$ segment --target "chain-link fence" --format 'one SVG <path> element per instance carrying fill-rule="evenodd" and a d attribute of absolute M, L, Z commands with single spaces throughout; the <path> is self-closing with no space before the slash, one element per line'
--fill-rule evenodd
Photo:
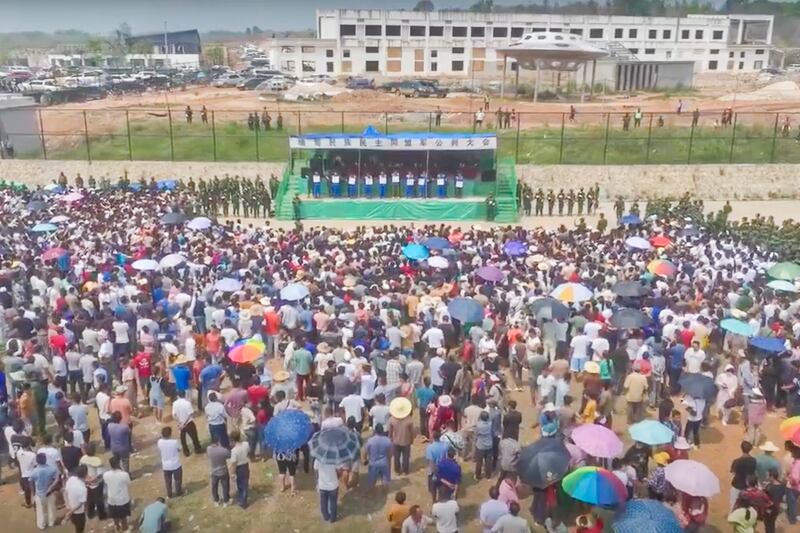
<path fill-rule="evenodd" d="M 289 158 L 288 135 L 331 132 L 356 133 L 370 126 L 386 133 L 409 131 L 450 132 L 495 131 L 499 138 L 498 156 L 510 158 L 520 164 L 676 164 L 699 163 L 800 163 L 800 113 L 702 112 L 665 113 L 623 112 L 582 112 L 578 113 L 487 111 L 482 122 L 476 121 L 476 110 L 401 112 L 300 111 L 265 108 L 249 111 L 192 109 L 191 117 L 184 108 L 74 110 L 60 109 L 6 109 L 0 117 L 0 136 L 11 140 L 15 158 L 73 160 L 242 161 L 284 161 Z"/>

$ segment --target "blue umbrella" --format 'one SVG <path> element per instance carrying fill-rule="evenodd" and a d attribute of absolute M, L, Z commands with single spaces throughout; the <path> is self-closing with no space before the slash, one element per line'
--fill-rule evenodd
<path fill-rule="evenodd" d="M 37 233 L 43 233 L 55 231 L 59 228 L 55 225 L 50 223 L 41 223 L 34 225 L 31 229 L 31 231 Z"/>
<path fill-rule="evenodd" d="M 307 442 L 313 433 L 313 427 L 310 419 L 308 415 L 301 411 L 296 409 L 287 409 L 270 419 L 263 431 L 263 440 L 274 452 L 281 453 L 288 453 L 297 449 Z"/>
<path fill-rule="evenodd" d="M 292 301 L 298 301 L 303 299 L 310 295 L 307 287 L 300 283 L 292 283 L 283 288 L 280 292 L 280 296 L 283 300 Z"/>
<path fill-rule="evenodd" d="M 675 436 L 673 431 L 668 427 L 660 422 L 655 420 L 645 420 L 629 426 L 629 434 L 633 440 L 649 445 L 654 446 L 672 442 Z"/>
<path fill-rule="evenodd" d="M 747 337 L 753 337 L 753 329 L 750 324 L 737 319 L 728 318 L 723 320 L 719 323 L 721 328 L 732 333 Z"/>
<path fill-rule="evenodd" d="M 458 320 L 462 323 L 481 323 L 484 317 L 484 308 L 478 301 L 471 298 L 458 297 L 450 301 L 447 306 L 448 312 L 451 317 Z"/>
<path fill-rule="evenodd" d="M 781 353 L 786 350 L 784 340 L 774 337 L 757 336 L 749 340 L 751 346 L 763 351 L 773 353 Z"/>
<path fill-rule="evenodd" d="M 683 393 L 693 398 L 698 398 L 707 400 L 713 398 L 717 393 L 717 388 L 712 378 L 698 373 L 688 373 L 681 376 L 679 380 L 679 384 Z"/>
<path fill-rule="evenodd" d="M 634 499 L 627 502 L 624 507 L 617 515 L 612 527 L 615 533 L 682 533 L 683 530 L 673 512 L 662 503 L 655 500 L 641 499 Z"/>
<path fill-rule="evenodd" d="M 619 224 L 624 225 L 638 225 L 642 223 L 641 217 L 633 214 L 629 214 L 624 216 L 619 219 Z"/>
<path fill-rule="evenodd" d="M 359 437 L 355 432 L 341 426 L 321 430 L 313 435 L 309 443 L 309 447 L 311 456 L 322 464 L 331 465 L 342 465 L 350 463 L 358 457 L 360 448 Z"/>
<path fill-rule="evenodd" d="M 504 249 L 505 253 L 511 257 L 525 255 L 527 252 L 527 245 L 520 241 L 510 241 L 505 244 Z"/>
<path fill-rule="evenodd" d="M 46 208 L 47 204 L 43 201 L 39 200 L 35 200 L 30 202 L 25 206 L 27 210 L 32 212 L 39 211 L 45 208 Z"/>
<path fill-rule="evenodd" d="M 158 190 L 163 191 L 171 191 L 177 189 L 177 182 L 174 180 L 161 180 L 156 183 Z"/>
<path fill-rule="evenodd" d="M 414 260 L 421 260 L 426 259 L 429 255 L 429 251 L 425 246 L 418 244 L 410 244 L 402 248 L 402 253 L 407 259 Z"/>
<path fill-rule="evenodd" d="M 434 236 L 436 237 L 431 237 L 423 241 L 422 244 L 429 250 L 442 250 L 447 249 L 452 247 L 451 243 L 446 239 L 442 237 Z"/>

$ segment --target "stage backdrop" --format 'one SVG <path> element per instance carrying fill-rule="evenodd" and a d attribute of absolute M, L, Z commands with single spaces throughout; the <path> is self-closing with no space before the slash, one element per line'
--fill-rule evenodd
<path fill-rule="evenodd" d="M 312 134 L 290 137 L 290 149 L 375 150 L 422 151 L 456 151 L 497 150 L 497 136 L 492 134 L 446 133 L 418 133 L 412 132 L 388 134 L 382 134 L 370 126 L 360 134 Z"/>

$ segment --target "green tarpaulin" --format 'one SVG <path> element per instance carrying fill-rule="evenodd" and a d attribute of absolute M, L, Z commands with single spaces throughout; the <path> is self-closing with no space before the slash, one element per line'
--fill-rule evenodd
<path fill-rule="evenodd" d="M 486 219 L 486 209 L 484 201 L 410 200 L 352 200 L 340 199 L 323 201 L 303 200 L 301 204 L 301 215 L 303 219 L 317 220 L 322 219 L 370 220 L 378 220 L 473 221 Z"/>

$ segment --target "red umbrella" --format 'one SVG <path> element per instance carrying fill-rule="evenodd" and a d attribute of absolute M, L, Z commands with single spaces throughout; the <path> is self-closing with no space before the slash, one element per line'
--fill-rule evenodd
<path fill-rule="evenodd" d="M 46 261 L 55 260 L 67 254 L 67 250 L 57 247 L 55 248 L 51 248 L 42 253 L 41 258 Z"/>
<path fill-rule="evenodd" d="M 667 237 L 662 235 L 658 235 L 651 238 L 650 242 L 654 247 L 658 248 L 662 248 L 670 246 L 673 242 Z"/>

